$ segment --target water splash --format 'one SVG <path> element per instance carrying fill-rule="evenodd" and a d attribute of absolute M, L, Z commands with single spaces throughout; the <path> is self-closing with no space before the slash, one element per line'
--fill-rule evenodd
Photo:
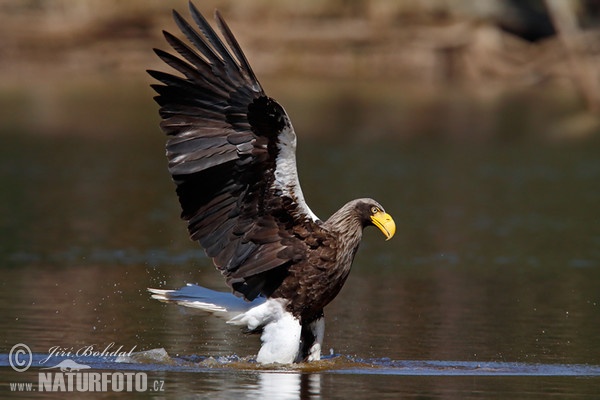
<path fill-rule="evenodd" d="M 76 357 L 74 361 L 101 370 L 127 370 L 180 372 L 241 371 L 297 373 L 359 374 L 370 375 L 435 376 L 526 376 L 569 377 L 600 377 L 600 365 L 572 364 L 535 364 L 515 362 L 486 362 L 430 360 L 392 360 L 388 358 L 375 358 L 365 359 L 344 355 L 330 355 L 317 362 L 288 365 L 262 365 L 257 363 L 253 357 L 240 357 L 236 355 L 216 357 L 197 355 L 190 355 L 171 357 L 163 348 L 134 353 L 130 356 L 110 357 Z M 43 367 L 40 362 L 48 357 L 47 353 L 33 353 L 32 369 Z M 0 367 L 9 367 L 8 354 L 1 354 L 0 359 Z M 57 357 L 53 359 L 56 364 L 67 359 L 64 357 Z"/>

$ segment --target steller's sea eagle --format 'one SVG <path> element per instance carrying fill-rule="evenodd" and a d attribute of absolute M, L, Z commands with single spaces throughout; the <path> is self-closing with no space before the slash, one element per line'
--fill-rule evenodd
<path fill-rule="evenodd" d="M 163 84 L 151 85 L 158 94 L 155 99 L 160 106 L 161 128 L 168 137 L 166 147 L 169 167 L 191 239 L 200 243 L 235 294 L 217 292 L 192 284 L 177 290 L 149 289 L 156 299 L 205 310 L 228 318 L 228 322 L 261 334 L 262 345 L 256 359 L 260 363 L 288 363 L 319 360 L 324 334 L 324 307 L 337 296 L 347 277 L 365 227 L 375 225 L 389 239 L 394 235 L 396 227 L 391 217 L 377 201 L 367 198 L 350 201 L 325 221 L 318 218 L 306 204 L 299 183 L 295 159 L 296 136 L 288 115 L 276 101 L 266 95 L 236 40 L 218 11 L 214 12 L 216 23 L 227 45 L 219 37 L 190 1 L 190 13 L 199 30 L 194 29 L 178 12 L 173 11 L 174 20 L 192 46 L 167 32 L 163 32 L 168 43 L 179 55 L 155 49 L 156 54 L 181 76 L 152 70 L 148 73 Z"/>

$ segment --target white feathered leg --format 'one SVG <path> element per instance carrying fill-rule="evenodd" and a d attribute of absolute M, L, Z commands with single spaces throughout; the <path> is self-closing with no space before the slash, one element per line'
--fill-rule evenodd
<path fill-rule="evenodd" d="M 247 311 L 229 320 L 228 323 L 243 326 L 247 326 L 251 331 L 262 327 L 263 331 L 261 336 L 262 346 L 257 356 L 257 362 L 266 364 L 271 363 L 279 363 L 286 364 L 293 363 L 296 359 L 300 350 L 301 325 L 299 320 L 286 310 L 287 301 L 279 299 L 269 299 L 264 303 Z"/>
<path fill-rule="evenodd" d="M 309 327 L 315 339 L 309 350 L 308 356 L 306 361 L 311 362 L 320 360 L 322 348 L 324 338 L 325 324 L 325 320 L 323 316 L 309 324 Z"/>
<path fill-rule="evenodd" d="M 298 319 L 292 316 L 289 312 L 285 312 L 283 316 L 277 320 L 269 323 L 263 328 L 263 332 L 261 336 L 262 345 L 257 356 L 257 362 L 266 364 L 275 363 L 289 364 L 294 362 L 298 355 L 300 347 L 301 325 Z"/>

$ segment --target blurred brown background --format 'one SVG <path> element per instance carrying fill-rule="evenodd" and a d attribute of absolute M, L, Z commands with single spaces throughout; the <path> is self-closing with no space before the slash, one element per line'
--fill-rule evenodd
<path fill-rule="evenodd" d="M 455 0 L 329 0 L 283 1 L 261 0 L 249 2 L 226 0 L 197 1 L 200 11 L 209 14 L 216 8 L 220 9 L 261 76 L 279 74 L 334 78 L 390 78 L 431 83 L 452 81 L 490 84 L 529 85 L 565 78 L 572 73 L 568 64 L 570 51 L 581 61 L 598 63 L 598 31 L 596 27 L 600 1 L 541 1 L 481 0 L 470 2 Z M 84 78 L 94 74 L 138 74 L 140 70 L 160 64 L 148 49 L 153 46 L 163 46 L 161 29 L 176 31 L 169 12 L 173 7 L 186 14 L 187 1 L 143 0 L 1 0 L 0 7 L 3 22 L 0 26 L 0 78 L 4 84 L 50 76 Z M 561 34 L 576 41 L 575 49 L 569 49 L 554 28 L 557 19 L 566 23 Z"/>
<path fill-rule="evenodd" d="M 599 87 L 599 30 L 600 0 L 481 0 L 469 2 L 458 0 L 354 0 L 258 1 L 207 0 L 196 2 L 200 10 L 211 20 L 213 10 L 219 8 L 241 44 L 255 71 L 270 94 L 285 104 L 309 96 L 321 101 L 329 90 L 318 84 L 335 82 L 355 86 L 349 91 L 372 92 L 371 99 L 391 95 L 415 105 L 436 98 L 447 106 L 463 94 L 477 105 L 516 94 L 520 102 L 531 103 L 542 99 L 547 104 L 543 114 L 556 114 L 553 109 L 563 109 L 558 130 L 562 136 L 575 137 L 588 136 L 598 131 Z M 92 108 L 101 113 L 101 105 L 119 98 L 140 111 L 149 109 L 152 93 L 146 86 L 152 81 L 145 73 L 145 69 L 166 69 L 152 51 L 152 47 L 169 48 L 160 34 L 163 29 L 178 33 L 170 12 L 175 8 L 188 18 L 187 1 L 145 0 L 0 0 L 0 97 L 5 123 L 32 124 L 38 119 L 45 130 L 65 131 L 60 121 L 67 119 L 72 124 L 77 114 L 88 114 Z M 121 116 L 112 113 L 104 119 L 126 123 L 136 110 L 130 109 Z M 472 106 L 459 108 L 459 119 L 474 118 Z M 463 122 L 456 129 L 448 120 L 448 130 L 465 131 Z M 434 113 L 439 106 L 435 104 L 427 107 Z"/>

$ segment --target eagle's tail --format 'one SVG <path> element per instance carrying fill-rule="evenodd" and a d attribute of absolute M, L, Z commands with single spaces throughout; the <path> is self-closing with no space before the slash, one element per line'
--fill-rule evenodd
<path fill-rule="evenodd" d="M 148 292 L 152 293 L 152 298 L 165 302 L 172 303 L 208 312 L 228 320 L 241 314 L 261 303 L 265 299 L 257 299 L 251 303 L 235 296 L 231 293 L 215 291 L 207 288 L 192 284 L 189 284 L 177 290 L 169 290 L 148 288 Z"/>
<path fill-rule="evenodd" d="M 302 327 L 299 320 L 286 310 L 287 301 L 280 299 L 267 299 L 260 297 L 250 303 L 229 293 L 215 291 L 196 285 L 189 284 L 177 290 L 149 289 L 153 298 L 162 301 L 202 310 L 227 319 L 227 323 L 243 327 L 253 332 L 261 332 L 262 346 L 257 356 L 257 362 L 262 363 L 291 363 L 298 360 L 300 354 L 301 336 Z M 314 355 L 318 361 L 320 354 L 320 347 L 322 340 L 322 332 L 318 339 L 318 350 Z"/>

